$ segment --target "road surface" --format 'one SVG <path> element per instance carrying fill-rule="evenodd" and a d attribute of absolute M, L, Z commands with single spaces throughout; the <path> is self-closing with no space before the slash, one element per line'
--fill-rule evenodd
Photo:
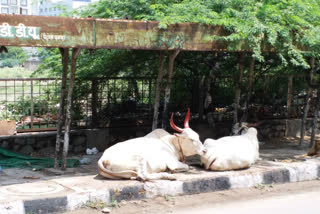
<path fill-rule="evenodd" d="M 295 214 L 320 214 L 320 208 L 319 206 L 320 202 L 320 191 L 318 190 L 316 191 L 297 193 L 293 192 L 285 195 L 270 197 L 262 198 L 254 200 L 243 201 L 235 202 L 221 203 L 207 205 L 203 207 L 199 207 L 184 209 L 183 208 L 175 211 L 174 214 L 195 214 L 193 213 L 202 214 L 242 214 L 288 214 L 286 213 Z"/>
<path fill-rule="evenodd" d="M 107 207 L 111 210 L 111 214 L 135 214 L 139 213 L 144 214 L 195 214 L 193 213 L 202 214 L 251 214 L 265 214 L 320 214 L 320 180 L 313 181 L 274 185 L 258 185 L 253 188 L 237 189 L 216 192 L 182 196 L 176 196 L 172 197 L 168 196 L 151 199 L 146 199 L 138 201 L 122 202 L 112 205 L 119 205 L 119 207 Z M 67 214 L 102 214 L 101 209 L 92 209 L 96 204 L 90 204 L 89 207 L 74 211 L 64 213 Z"/>

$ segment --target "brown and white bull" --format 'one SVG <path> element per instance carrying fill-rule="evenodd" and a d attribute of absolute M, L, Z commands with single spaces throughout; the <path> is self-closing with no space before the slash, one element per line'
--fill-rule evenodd
<path fill-rule="evenodd" d="M 197 154 L 202 155 L 206 152 L 206 150 L 200 140 L 198 134 L 189 127 L 190 110 L 188 108 L 188 112 L 185 118 L 183 129 L 176 126 L 173 121 L 173 116 L 171 116 L 170 124 L 173 129 L 181 133 L 172 135 L 162 129 L 157 129 L 146 135 L 147 136 L 132 139 L 118 143 L 105 150 L 98 162 L 98 166 L 99 174 L 110 179 L 139 179 L 143 180 L 164 179 L 174 180 L 175 179 L 174 175 L 165 171 L 177 172 L 186 171 L 189 169 L 188 165 L 182 162 L 185 156 L 189 156 Z"/>

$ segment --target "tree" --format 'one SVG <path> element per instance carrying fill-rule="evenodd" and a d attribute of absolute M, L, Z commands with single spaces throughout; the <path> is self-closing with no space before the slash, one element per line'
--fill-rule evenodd
<path fill-rule="evenodd" d="M 159 28 L 165 28 L 170 24 L 186 22 L 193 22 L 211 25 L 221 25 L 230 33 L 224 36 L 205 38 L 207 40 L 223 40 L 228 42 L 228 50 L 233 51 L 253 51 L 252 55 L 256 60 L 254 71 L 259 75 L 280 72 L 288 74 L 300 72 L 309 67 L 305 59 L 306 54 L 305 50 L 319 52 L 320 45 L 320 3 L 316 0 L 258 0 L 254 1 L 250 0 L 171 0 L 125 0 L 121 1 L 105 0 L 90 5 L 86 10 L 77 11 L 77 15 L 84 17 L 95 17 L 119 19 L 148 20 L 154 20 L 159 21 Z M 148 74 L 154 76 L 157 70 L 157 53 L 151 51 L 103 50 L 95 50 L 92 56 L 89 52 L 79 57 L 78 64 L 79 77 L 92 76 L 131 75 Z M 199 66 L 204 68 L 201 73 L 208 76 L 212 70 L 207 60 L 198 60 L 206 54 L 196 52 L 191 54 L 180 53 L 175 68 L 176 74 L 180 73 L 184 75 L 199 74 Z M 215 73 L 225 73 L 230 74 L 236 78 L 236 66 L 228 62 L 220 62 L 220 68 L 215 70 Z M 47 63 L 48 67 L 61 69 L 60 60 L 55 60 L 53 56 L 51 61 Z M 223 53 L 227 56 L 221 60 L 228 60 L 236 58 L 234 53 Z M 182 59 L 181 55 L 195 57 L 188 59 Z M 244 68 L 244 76 L 248 75 L 249 70 Z M 208 54 L 209 61 L 216 58 Z M 272 51 L 272 53 L 265 53 L 265 51 Z M 224 70 L 222 66 L 230 69 Z"/>
<path fill-rule="evenodd" d="M 24 61 L 28 58 L 28 54 L 27 53 L 23 48 L 19 47 L 8 47 L 8 53 L 1 53 L 0 56 L 0 67 L 12 67 L 21 66 Z"/>
<path fill-rule="evenodd" d="M 181 1 L 172 5 L 167 5 L 167 7 L 153 6 L 155 8 L 154 13 L 145 17 L 150 18 L 154 17 L 155 19 L 160 21 L 160 26 L 165 28 L 168 24 L 184 22 L 192 22 L 209 24 L 214 25 L 221 25 L 231 33 L 223 37 L 217 37 L 211 38 L 226 40 L 229 44 L 229 50 L 252 49 L 255 57 L 259 60 L 263 60 L 262 51 L 264 49 L 277 51 L 279 56 L 285 64 L 289 62 L 296 66 L 300 66 L 309 67 L 303 57 L 303 48 L 307 48 L 311 50 L 319 51 L 319 22 L 320 12 L 319 14 L 320 5 L 319 1 L 313 0 L 309 1 L 303 0 L 284 0 L 280 1 L 274 0 L 262 0 L 258 1 L 244 0 L 233 0 L 229 1 L 219 0 L 209 0 L 205 1 L 197 0 L 189 0 L 185 1 Z"/>
<path fill-rule="evenodd" d="M 166 0 L 155 1 L 151 0 L 125 0 L 121 1 L 107 0 L 93 3 L 84 10 L 76 11 L 74 13 L 79 16 L 85 17 L 89 16 L 94 17 L 120 19 L 126 18 L 137 20 L 153 20 L 160 21 L 159 28 L 165 28 L 170 24 L 186 22 L 191 22 L 202 23 L 210 25 L 220 25 L 230 32 L 227 36 L 207 38 L 205 39 L 210 40 L 214 39 L 227 41 L 229 50 L 253 50 L 253 55 L 258 62 L 264 60 L 263 50 L 271 50 L 277 53 L 283 66 L 287 66 L 289 63 L 295 66 L 309 67 L 304 58 L 304 49 L 319 51 L 320 43 L 320 3 L 316 0 L 259 0 L 255 1 L 247 0 L 232 0 L 228 1 L 220 0 L 176 0 L 172 1 Z M 79 58 L 80 69 L 83 68 L 84 73 L 109 73 L 106 69 L 122 70 L 122 68 L 127 67 L 127 73 L 134 57 L 140 55 L 143 60 L 147 55 L 144 51 L 104 50 L 96 50 L 92 57 L 88 56 Z M 51 63 L 47 63 L 48 67 L 55 69 L 57 67 Z M 60 60 L 54 59 L 53 61 L 59 64 Z M 56 53 L 50 53 L 57 55 L 58 51 L 53 51 Z M 154 59 L 157 54 L 152 54 Z M 154 61 L 149 64 L 156 64 Z M 61 64 L 58 70 L 61 71 Z M 80 75 L 83 74 L 79 69 Z M 151 59 L 148 56 L 146 60 Z"/>

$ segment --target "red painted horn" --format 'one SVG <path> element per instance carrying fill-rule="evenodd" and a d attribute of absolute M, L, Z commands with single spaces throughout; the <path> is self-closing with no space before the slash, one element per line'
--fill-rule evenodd
<path fill-rule="evenodd" d="M 190 112 L 190 108 L 188 108 L 188 110 L 187 114 L 185 118 L 184 124 L 184 128 L 191 128 L 189 126 Z"/>
<path fill-rule="evenodd" d="M 181 133 L 182 131 L 183 133 L 183 129 L 180 128 L 175 125 L 173 121 L 173 113 L 171 116 L 170 123 L 171 127 L 176 131 Z"/>

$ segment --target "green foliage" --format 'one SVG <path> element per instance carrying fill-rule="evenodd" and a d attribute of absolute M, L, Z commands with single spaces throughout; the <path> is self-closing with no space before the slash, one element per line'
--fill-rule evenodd
<path fill-rule="evenodd" d="M 270 191 L 270 188 L 273 188 L 273 184 L 269 184 L 259 183 L 261 184 L 257 184 L 253 187 L 259 190 L 265 190 Z"/>
<path fill-rule="evenodd" d="M 62 65 L 61 55 L 59 51 L 59 49 L 52 48 L 52 49 L 39 48 L 38 50 L 39 54 L 39 58 L 40 58 L 42 62 L 36 71 L 34 71 L 33 76 L 47 76 L 48 74 L 48 77 L 61 77 Z"/>
<path fill-rule="evenodd" d="M 19 120 L 19 116 L 18 118 L 16 115 L 15 116 L 13 112 L 9 111 L 1 110 L 0 113 L 0 121 L 5 120 L 17 120 L 15 121 Z M 3 104 L 1 103 L 0 103 L 1 105 Z"/>
<path fill-rule="evenodd" d="M 77 16 L 87 17 L 87 16 L 118 19 L 128 18 L 138 20 L 155 20 L 160 21 L 159 28 L 165 28 L 170 24 L 185 22 L 205 23 L 211 25 L 220 25 L 229 31 L 229 35 L 219 37 L 203 38 L 207 40 L 227 40 L 229 50 L 243 50 L 252 49 L 254 57 L 261 61 L 265 60 L 262 50 L 274 50 L 278 55 L 280 64 L 285 67 L 291 65 L 305 68 L 309 67 L 304 58 L 306 54 L 304 50 L 312 50 L 311 54 L 316 54 L 320 49 L 320 3 L 316 0 L 284 0 L 280 1 L 272 0 L 227 0 L 161 0 L 157 1 L 151 0 L 104 0 L 91 4 L 85 9 L 74 11 Z M 154 76 L 157 71 L 157 53 L 146 51 L 108 50 L 97 50 L 91 55 L 88 50 L 83 50 L 78 60 L 77 77 L 126 76 L 133 76 L 146 74 Z M 59 49 L 43 49 L 41 55 L 44 61 L 36 73 L 48 74 L 52 76 L 60 76 L 62 67 Z"/>
<path fill-rule="evenodd" d="M 164 195 L 164 197 L 166 201 L 170 201 L 174 199 L 172 196 L 168 195 Z"/>
<path fill-rule="evenodd" d="M 100 210 L 101 209 L 107 206 L 108 205 L 101 200 L 96 200 L 94 201 L 89 201 L 85 203 L 84 207 L 87 207 Z"/>
<path fill-rule="evenodd" d="M 31 81 L 25 81 L 19 80 L 14 81 L 10 81 L 1 81 L 0 90 L 0 106 L 1 108 L 0 119 L 3 120 L 9 119 L 19 121 L 21 116 L 27 116 L 31 115 L 31 104 L 33 109 L 33 116 L 38 117 L 44 115 L 49 112 L 55 115 L 58 113 L 58 109 L 56 105 L 59 101 L 59 88 L 56 88 L 56 81 L 50 81 L 46 82 L 33 80 L 32 89 L 33 87 L 33 92 L 32 103 L 31 100 Z"/>
<path fill-rule="evenodd" d="M 87 16 L 121 19 L 127 15 L 130 19 L 147 20 L 155 20 L 160 21 L 159 28 L 165 28 L 170 24 L 186 22 L 192 22 L 223 26 L 232 34 L 225 36 L 211 38 L 228 41 L 229 46 L 229 50 L 241 50 L 252 49 L 256 58 L 260 61 L 264 60 L 262 53 L 264 49 L 277 51 L 284 65 L 290 63 L 295 66 L 301 66 L 307 68 L 308 66 L 303 57 L 303 50 L 306 49 L 319 52 L 320 44 L 320 11 L 320 4 L 318 0 L 258 0 L 254 1 L 250 0 L 177 0 L 173 1 L 165 0 L 158 1 L 150 0 L 124 0 L 120 1 L 108 0 L 104 0 L 91 5 L 87 10 L 80 15 Z"/>
<path fill-rule="evenodd" d="M 115 208 L 117 208 L 119 207 L 119 204 L 117 200 L 113 197 L 111 203 L 108 205 Z"/>
<path fill-rule="evenodd" d="M 92 54 L 87 50 L 82 50 L 77 60 L 77 78 L 90 78 L 112 76 L 137 76 L 137 72 L 141 76 L 150 75 L 156 75 L 149 70 L 157 71 L 156 65 L 157 55 L 155 52 L 145 51 L 112 50 L 98 49 Z M 42 63 L 34 73 L 33 76 L 61 77 L 62 67 L 61 55 L 58 49 L 44 49 L 40 51 L 40 58 L 42 59 Z M 71 50 L 69 56 L 69 61 L 71 57 Z"/>
<path fill-rule="evenodd" d="M 0 67 L 10 67 L 21 66 L 23 61 L 25 61 L 28 57 L 27 53 L 26 52 L 23 48 L 19 47 L 7 47 L 8 49 L 8 53 L 4 53 L 4 52 L 0 54 Z"/>
<path fill-rule="evenodd" d="M 84 78 L 100 77 L 111 76 L 128 76 L 126 77 L 135 76 L 155 76 L 154 72 L 149 71 L 157 71 L 156 64 L 157 59 L 157 55 L 153 52 L 149 51 L 139 51 L 117 50 L 101 50 L 97 50 L 91 55 L 88 50 L 83 50 L 82 53 L 77 62 L 77 77 Z"/>
<path fill-rule="evenodd" d="M 25 97 L 19 96 L 16 102 L 17 103 L 8 103 L 7 105 L 8 111 L 15 115 L 31 115 L 31 100 L 30 96 Z M 34 115 L 43 115 L 47 112 L 49 108 L 49 104 L 43 94 L 42 96 L 37 96 L 32 98 L 34 99 L 33 105 L 34 111 Z M 52 111 L 51 113 L 55 114 L 56 112 Z"/>
<path fill-rule="evenodd" d="M 19 121 L 20 117 L 24 115 L 31 115 L 31 97 L 29 96 L 24 96 L 26 97 L 19 96 L 16 100 L 16 102 L 9 102 L 5 100 L 0 102 L 1 107 L 2 106 L 6 106 L 6 109 L 0 112 L 0 120 L 5 120 L 7 119 Z M 51 96 L 49 101 L 45 95 L 40 95 L 38 96 L 34 96 L 33 99 L 33 115 L 38 116 L 44 115 L 49 112 L 54 115 L 58 113 L 58 109 L 52 108 L 52 104 L 54 104 L 58 103 L 58 97 L 56 96 Z"/>
<path fill-rule="evenodd" d="M 222 40 L 227 41 L 229 50 L 253 50 L 253 56 L 257 59 L 255 69 L 258 78 L 262 76 L 272 76 L 278 74 L 298 74 L 305 73 L 308 66 L 304 58 L 311 56 L 317 56 L 320 49 L 320 1 L 316 0 L 211 0 L 111 0 L 103 0 L 92 4 L 84 10 L 80 10 L 73 12 L 78 16 L 85 17 L 89 16 L 105 18 L 122 19 L 126 17 L 133 20 L 155 20 L 160 22 L 159 28 L 166 28 L 170 24 L 186 22 L 192 22 L 223 26 L 230 34 L 219 37 L 207 37 L 203 40 Z M 234 83 L 237 79 L 237 70 L 238 56 L 237 52 L 222 53 L 220 54 L 192 52 L 181 52 L 175 60 L 175 76 L 185 78 L 186 82 L 182 84 L 177 83 L 174 94 L 172 94 L 171 100 L 183 104 L 193 98 L 186 97 L 187 89 L 195 86 L 191 79 L 197 76 L 211 76 L 220 77 L 227 74 L 233 81 L 228 80 L 219 82 L 211 91 L 215 95 L 214 102 L 221 104 L 232 103 L 234 90 Z M 97 78 L 114 76 L 129 77 L 145 76 L 156 77 L 158 69 L 158 51 L 111 50 L 99 49 L 91 53 L 87 50 L 82 50 L 77 61 L 77 78 Z M 42 49 L 41 56 L 43 63 L 35 73 L 49 76 L 60 77 L 62 68 L 61 55 L 58 49 Z M 279 85 L 287 85 L 285 78 L 271 83 L 270 90 L 274 93 Z M 256 80 L 256 86 L 259 90 L 263 90 L 265 82 Z M 87 95 L 79 89 L 75 94 L 80 97 Z M 249 53 L 244 67 L 248 68 Z M 247 69 L 244 73 L 245 78 L 249 74 Z M 264 52 L 264 50 L 272 50 L 271 54 Z M 80 106 L 75 112 L 81 112 Z M 247 88 L 244 81 L 243 89 Z"/>

